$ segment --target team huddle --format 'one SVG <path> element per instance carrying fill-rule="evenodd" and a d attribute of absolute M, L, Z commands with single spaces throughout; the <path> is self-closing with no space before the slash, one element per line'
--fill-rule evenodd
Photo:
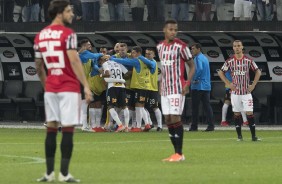
<path fill-rule="evenodd" d="M 114 54 L 110 55 L 105 48 L 101 48 L 99 53 L 92 53 L 91 50 L 92 49 L 91 44 L 86 38 L 80 42 L 81 47 L 79 51 L 79 55 L 83 64 L 84 71 L 89 83 L 91 91 L 93 92 L 94 100 L 89 105 L 89 109 L 83 100 L 82 105 L 81 119 L 82 130 L 98 132 L 111 131 L 113 122 L 117 124 L 115 131 L 119 132 L 123 131 L 128 132 L 128 131 L 135 132 L 148 131 L 153 127 L 149 111 L 147 110 L 154 110 L 158 124 L 158 131 L 162 131 L 162 115 L 158 105 L 158 69 L 156 61 L 154 60 L 155 54 L 154 49 L 148 47 L 145 51 L 145 57 L 143 56 L 141 47 L 137 46 L 133 47 L 130 53 L 128 53 L 127 43 L 116 43 L 114 50 Z M 102 107 L 107 105 L 107 119 L 104 127 L 101 127 Z M 141 129 L 142 123 L 142 119 L 145 123 L 145 129 Z M 129 131 L 129 123 L 130 119 L 132 123 L 131 129 Z M 88 125 L 88 119 L 90 119 L 90 125 Z M 89 113 L 89 118 L 87 118 L 87 113 Z"/>

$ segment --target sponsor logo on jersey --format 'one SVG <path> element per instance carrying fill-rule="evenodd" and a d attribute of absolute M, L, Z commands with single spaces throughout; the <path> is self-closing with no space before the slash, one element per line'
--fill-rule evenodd
<path fill-rule="evenodd" d="M 46 29 L 42 31 L 41 31 L 39 36 L 39 40 L 50 39 L 59 39 L 61 36 L 63 32 L 62 30 L 57 31 L 57 30 Z"/>
<path fill-rule="evenodd" d="M 277 66 L 272 69 L 272 70 L 275 75 L 282 76 L 282 67 L 278 66 Z"/>
<path fill-rule="evenodd" d="M 12 51 L 6 50 L 3 52 L 3 56 L 7 58 L 13 58 L 15 55 Z"/>
<path fill-rule="evenodd" d="M 256 58 L 257 58 L 261 57 L 261 53 L 259 51 L 255 50 L 250 50 L 249 53 L 250 56 Z"/>
<path fill-rule="evenodd" d="M 172 64 L 176 61 L 172 60 L 165 60 L 160 63 L 163 65 L 169 66 L 174 65 Z"/>
<path fill-rule="evenodd" d="M 25 72 L 29 75 L 33 76 L 36 75 L 36 69 L 34 67 L 30 66 L 26 68 Z"/>
<path fill-rule="evenodd" d="M 218 58 L 219 57 L 219 53 L 218 52 L 214 50 L 211 50 L 207 52 L 207 55 L 212 58 Z"/>
<path fill-rule="evenodd" d="M 245 71 L 235 70 L 234 72 L 233 70 L 233 75 L 241 75 L 242 76 L 246 74 L 246 72 Z"/>
<path fill-rule="evenodd" d="M 25 41 L 20 39 L 14 39 L 13 42 L 17 44 L 25 44 Z"/>

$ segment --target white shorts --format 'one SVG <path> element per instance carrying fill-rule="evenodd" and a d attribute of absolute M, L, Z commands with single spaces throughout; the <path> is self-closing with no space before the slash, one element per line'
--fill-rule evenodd
<path fill-rule="evenodd" d="M 81 99 L 81 95 L 80 93 L 70 92 L 61 92 L 57 93 L 49 92 L 45 92 L 44 97 L 46 120 L 48 122 L 55 121 L 60 122 L 62 126 L 72 126 L 80 124 L 80 115 Z"/>
<path fill-rule="evenodd" d="M 235 18 L 241 17 L 242 9 L 243 11 L 244 18 L 249 18 L 251 17 L 252 3 L 251 1 L 245 0 L 235 0 L 234 5 L 234 17 L 237 17 Z"/>
<path fill-rule="evenodd" d="M 253 99 L 251 94 L 241 95 L 239 95 L 231 94 L 231 100 L 233 111 L 234 112 L 253 112 Z"/>
<path fill-rule="evenodd" d="M 162 111 L 163 115 L 182 115 L 183 110 L 185 101 L 185 96 L 184 96 L 181 94 L 174 94 L 166 96 L 161 96 L 161 103 Z"/>

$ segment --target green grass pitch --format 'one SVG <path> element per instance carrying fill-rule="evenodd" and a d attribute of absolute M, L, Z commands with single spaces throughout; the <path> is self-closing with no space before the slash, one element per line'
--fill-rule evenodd
<path fill-rule="evenodd" d="M 236 134 L 235 130 L 231 131 L 199 132 L 185 132 L 184 141 L 184 152 L 186 159 L 184 162 L 176 163 L 165 163 L 160 161 L 174 152 L 168 136 L 168 131 L 158 132 L 140 133 L 85 133 L 77 129 L 74 138 L 74 150 L 72 160 L 70 167 L 70 172 L 83 183 L 107 184 L 111 183 L 118 184 L 225 184 L 280 184 L 282 181 L 282 136 L 281 131 L 257 131 L 258 137 L 262 138 L 262 142 L 251 142 L 249 131 L 243 131 L 244 142 L 236 142 Z M 0 184 L 13 184 L 17 183 L 24 184 L 37 183 L 35 180 L 43 175 L 45 171 L 44 154 L 44 148 L 45 130 L 41 129 L 12 129 L 2 128 L 0 132 Z M 59 133 L 57 139 L 57 149 L 55 169 L 57 177 L 59 171 L 60 145 L 61 134 Z"/>

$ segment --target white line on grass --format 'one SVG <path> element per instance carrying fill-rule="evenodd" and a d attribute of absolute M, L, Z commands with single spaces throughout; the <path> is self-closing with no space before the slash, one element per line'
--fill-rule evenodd
<path fill-rule="evenodd" d="M 0 157 L 16 158 L 29 159 L 33 161 L 27 162 L 18 162 L 18 161 L 15 163 L 11 163 L 14 164 L 37 164 L 44 163 L 45 161 L 45 159 L 38 157 L 31 157 L 25 156 L 9 155 L 0 155 Z M 0 164 L 1 166 L 1 162 Z M 11 164 L 10 162 L 9 164 Z"/>

